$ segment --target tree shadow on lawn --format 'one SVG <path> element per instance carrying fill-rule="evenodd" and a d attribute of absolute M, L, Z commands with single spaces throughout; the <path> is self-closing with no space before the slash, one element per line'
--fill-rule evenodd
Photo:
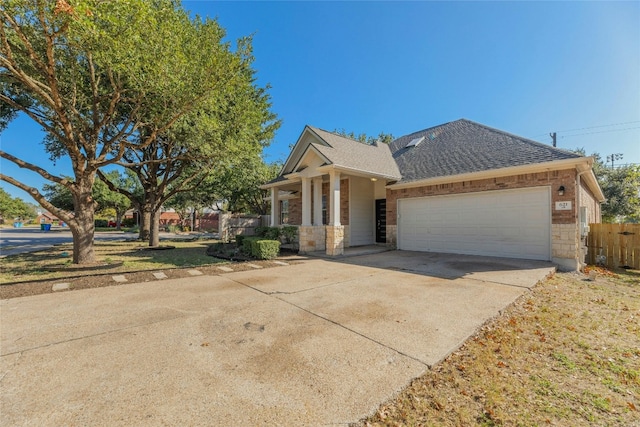
<path fill-rule="evenodd" d="M 175 241 L 170 244 L 176 248 L 165 250 L 150 250 L 146 243 L 138 241 L 116 242 L 95 242 L 96 263 L 89 265 L 74 265 L 71 258 L 73 247 L 71 243 L 58 245 L 42 251 L 12 255 L 0 260 L 2 267 L 0 278 L 0 284 L 4 284 L 46 279 L 69 278 L 103 273 L 108 274 L 151 270 L 201 266 L 227 262 L 207 255 L 206 250 L 212 241 Z"/>

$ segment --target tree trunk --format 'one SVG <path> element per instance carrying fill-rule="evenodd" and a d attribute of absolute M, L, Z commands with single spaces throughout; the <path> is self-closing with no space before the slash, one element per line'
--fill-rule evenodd
<path fill-rule="evenodd" d="M 150 231 L 149 246 L 154 247 L 159 246 L 159 232 L 160 212 L 160 208 L 152 210 L 154 211 L 151 214 L 151 224 Z"/>
<path fill-rule="evenodd" d="M 74 218 L 68 224 L 73 236 L 73 264 L 89 264 L 95 262 L 94 243 L 94 231 L 95 227 L 94 220 L 94 212 L 95 206 L 91 194 L 91 183 L 81 186 L 89 188 L 73 193 L 74 203 Z"/>
<path fill-rule="evenodd" d="M 123 214 L 123 212 L 117 211 L 116 212 L 116 230 L 119 231 L 121 230 L 121 225 Z"/>
<path fill-rule="evenodd" d="M 139 211 L 140 215 L 139 216 L 140 220 L 139 239 L 143 241 L 149 241 L 151 232 L 150 230 L 152 219 L 152 210 L 151 205 L 144 203 Z"/>

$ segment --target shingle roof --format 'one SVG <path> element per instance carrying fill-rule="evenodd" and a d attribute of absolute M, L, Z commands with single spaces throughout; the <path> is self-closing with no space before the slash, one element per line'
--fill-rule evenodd
<path fill-rule="evenodd" d="M 582 157 L 579 155 L 476 123 L 465 119 L 455 121 L 423 130 L 398 138 L 389 145 L 402 176 L 401 182 L 405 182 L 437 177 L 448 176 L 518 166 Z M 406 148 L 407 144 L 420 137 L 426 138 L 416 146 Z"/>
<path fill-rule="evenodd" d="M 377 144 L 371 145 L 363 143 L 314 127 L 308 126 L 310 130 L 317 134 L 327 145 L 319 143 L 312 143 L 311 145 L 330 161 L 333 165 L 350 169 L 366 172 L 397 179 L 401 177 L 400 173 L 387 144 Z"/>

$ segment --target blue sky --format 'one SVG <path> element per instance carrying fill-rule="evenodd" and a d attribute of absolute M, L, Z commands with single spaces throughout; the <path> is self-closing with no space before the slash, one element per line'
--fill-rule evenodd
<path fill-rule="evenodd" d="M 622 163 L 640 163 L 640 2 L 239 2 L 183 1 L 185 8 L 202 16 L 217 17 L 231 41 L 253 33 L 255 61 L 260 85 L 271 84 L 273 109 L 284 123 L 265 154 L 268 160 L 286 159 L 289 145 L 295 142 L 306 123 L 328 130 L 338 129 L 375 135 L 382 131 L 398 136 L 461 118 L 465 118 L 550 144 L 549 132 L 558 132 L 558 148 L 584 147 L 587 153 L 599 152 L 603 157 L 613 153 L 623 153 Z M 1 137 L 2 149 L 60 173 L 70 174 L 65 160 L 52 167 L 42 150 L 40 130 L 24 116 L 11 124 Z M 40 188 L 45 181 L 28 172 L 22 172 L 3 159 L 2 171 Z M 14 195 L 29 200 L 26 194 L 3 182 L 0 186 Z"/>

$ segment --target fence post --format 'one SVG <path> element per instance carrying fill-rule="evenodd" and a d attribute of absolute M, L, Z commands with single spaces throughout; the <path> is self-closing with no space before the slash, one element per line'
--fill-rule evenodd
<path fill-rule="evenodd" d="M 230 214 L 226 212 L 219 212 L 219 224 L 218 226 L 220 239 L 225 243 L 229 243 L 229 222 Z"/>

